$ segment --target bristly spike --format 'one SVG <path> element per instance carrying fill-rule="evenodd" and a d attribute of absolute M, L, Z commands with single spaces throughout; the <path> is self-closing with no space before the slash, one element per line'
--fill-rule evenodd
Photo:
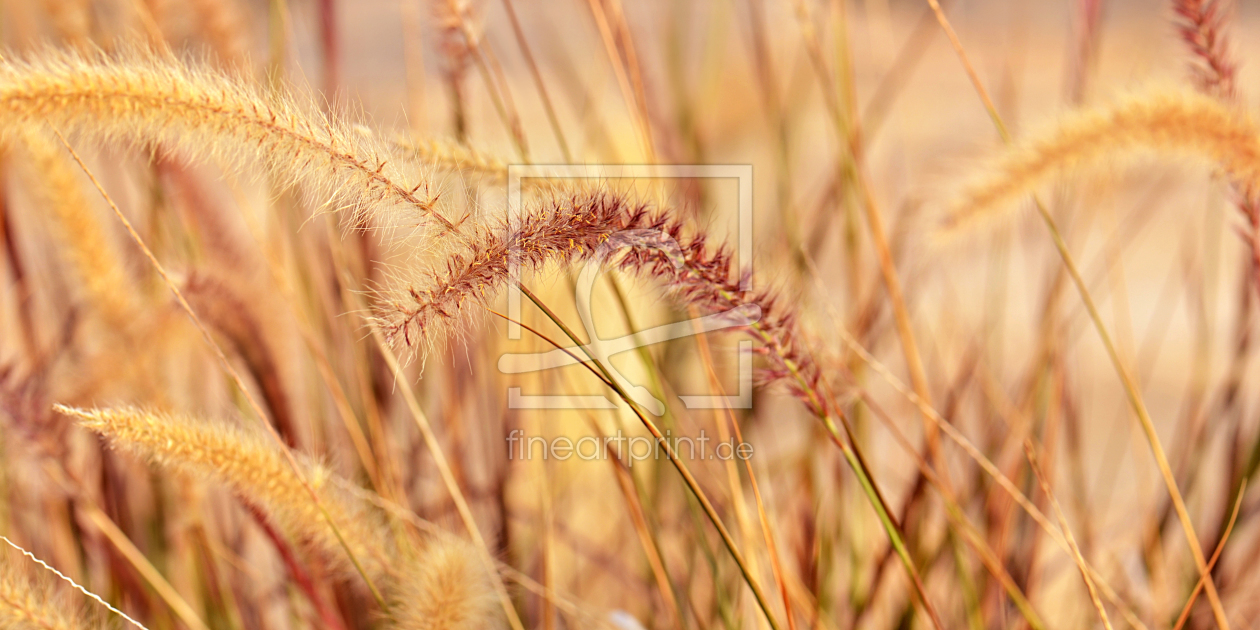
<path fill-rule="evenodd" d="M 736 270 L 726 248 L 709 249 L 704 232 L 692 232 L 668 210 L 655 210 L 647 204 L 629 202 L 626 197 L 595 190 L 558 199 L 552 195 L 525 211 L 515 232 L 502 225 L 485 227 L 469 240 L 468 255 L 448 255 L 442 273 L 426 273 L 423 289 L 413 285 L 399 289 L 409 295 L 422 295 L 429 298 L 402 309 L 395 307 L 406 300 L 383 300 L 376 314 L 383 330 L 394 331 L 388 338 L 415 353 L 464 332 L 474 317 L 509 281 L 509 261 L 514 254 L 523 268 L 536 270 L 553 263 L 578 264 L 592 261 L 611 262 L 624 271 L 654 280 L 680 300 L 710 314 L 756 306 L 763 316 L 742 329 L 768 348 L 772 370 L 786 378 L 816 384 L 820 370 L 799 344 L 803 343 L 796 321 L 777 311 L 778 305 L 764 292 L 749 295 L 731 278 L 747 278 L 750 271 Z M 424 339 L 413 338 L 407 333 L 413 325 L 423 332 Z M 603 261 L 600 257 L 617 255 L 617 261 Z M 815 408 L 819 403 L 815 400 L 806 402 Z"/>
<path fill-rule="evenodd" d="M 399 182 L 408 170 L 417 170 L 385 160 L 389 147 L 353 130 L 349 122 L 316 114 L 313 107 L 301 107 L 291 95 L 262 93 L 256 86 L 210 68 L 184 65 L 165 55 L 143 52 L 84 54 L 47 51 L 24 59 L 7 57 L 0 61 L 0 135 L 50 125 L 57 130 L 100 141 L 122 140 L 140 146 L 160 146 L 198 158 L 215 158 L 237 173 L 247 173 L 255 162 L 264 165 L 285 184 L 299 184 L 314 199 L 336 196 L 339 207 L 363 207 L 384 224 L 390 223 L 388 214 L 394 206 L 414 206 L 450 231 L 454 224 L 435 211 L 432 200 L 417 200 Z"/>

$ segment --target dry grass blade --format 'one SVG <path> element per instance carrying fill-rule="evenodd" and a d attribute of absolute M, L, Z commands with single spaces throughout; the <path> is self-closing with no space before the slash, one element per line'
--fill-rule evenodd
<path fill-rule="evenodd" d="M 450 470 L 449 465 L 433 432 L 426 416 L 416 400 L 399 363 L 378 330 L 373 325 L 372 333 L 391 371 L 395 375 L 407 406 L 442 474 L 443 481 L 458 509 L 462 520 L 472 540 L 482 565 L 494 578 L 491 582 L 503 611 L 509 623 L 514 630 L 524 630 L 524 627 L 496 570 L 494 560 L 480 532 L 464 497 Z"/>
<path fill-rule="evenodd" d="M 1260 385 L 1245 376 L 1255 358 L 1260 258 L 1260 127 L 1240 43 L 1260 32 L 1233 0 L 1069 0 L 1065 7 L 1030 1 L 870 0 L 579 0 L 578 5 L 510 0 L 60 0 L 5 0 L 0 38 L 0 530 L 148 627 L 449 630 L 857 628 L 1135 627 L 1159 621 L 1227 628 L 1260 613 L 1247 505 L 1260 469 L 1260 430 L 1247 414 L 1260 403 Z M 0 617 L 62 602 L 11 588 L 0 569 Z M 1052 241 L 1008 219 L 1031 201 Z M 70 626 L 118 622 L 85 601 Z"/>
<path fill-rule="evenodd" d="M 1025 450 L 1028 460 L 1042 490 L 1050 502 L 1065 538 L 1071 550 L 1073 558 L 1079 569 L 1088 591 L 1091 600 L 1106 630 L 1112 630 L 1112 626 L 1105 609 L 1097 593 L 1097 589 L 1091 576 L 1079 547 L 1059 504 L 1052 491 L 1050 483 L 1037 460 L 1037 456 L 1031 442 L 1025 440 Z"/>
<path fill-rule="evenodd" d="M 194 630 L 209 630 L 209 627 L 167 580 L 126 536 L 109 517 L 94 506 L 85 506 L 84 511 L 87 518 L 110 542 L 143 577 L 182 622 Z"/>
<path fill-rule="evenodd" d="M 1030 499 L 986 456 L 964 435 L 931 406 L 921 399 L 886 366 L 861 345 L 844 326 L 832 307 L 828 305 L 827 310 L 845 347 L 873 370 L 901 396 L 918 408 L 921 413 L 935 423 L 948 438 L 954 442 L 988 475 L 1065 551 L 1070 552 L 1070 547 L 1059 531 Z M 1140 630 L 1147 630 L 1145 626 L 1095 569 L 1086 564 L 1092 578 L 1109 602 L 1120 609 L 1131 626 Z M 915 458 L 928 480 L 935 479 L 935 474 L 905 439 L 899 439 L 905 452 Z M 957 513 L 956 524 L 970 540 L 975 540 L 977 549 L 983 550 L 988 544 L 981 538 L 974 538 L 974 530 Z M 809 269 L 816 285 L 822 283 L 817 268 L 810 262 Z M 1005 570 L 998 564 L 992 567 L 1001 580 Z M 894 436 L 901 436 L 895 425 L 887 423 Z M 948 500 L 948 494 L 942 484 L 942 493 Z M 992 553 L 982 551 L 982 560 Z M 886 419 L 886 415 L 877 413 L 877 418 Z"/>
<path fill-rule="evenodd" d="M 1199 573 L 1204 578 L 1205 588 L 1217 624 L 1224 630 L 1229 630 L 1230 625 L 1216 588 L 1207 569 L 1205 558 L 1191 519 L 1140 391 L 1122 360 L 1099 313 L 1055 220 L 1041 200 L 1034 197 L 1037 209 L 1048 230 L 1067 271 L 1076 287 L 1113 366 L 1122 383 L 1125 394 L 1152 451 Z M 1237 128 L 1228 123 L 1214 133 L 1201 133 L 1194 126 L 1199 123 L 1222 124 L 1220 117 L 1203 121 L 1186 117 L 1175 106 L 1156 115 L 1155 120 L 1165 123 L 1157 132 L 1148 136 L 1162 139 L 1166 135 L 1175 147 L 1182 143 L 1198 147 L 1197 142 L 1204 142 L 1210 152 L 1219 150 L 1218 165 L 1242 182 L 1254 181 L 1257 167 L 1256 158 L 1260 154 L 1254 148 L 1260 140 L 1252 129 L 1246 129 L 1240 137 Z M 936 0 L 928 0 L 949 37 L 973 85 L 1004 142 L 1011 143 L 1011 135 L 966 55 L 965 51 Z M 1148 119 L 1138 107 L 1133 118 L 1137 121 Z M 1231 167 L 1250 172 L 1250 177 L 1234 172 Z M 1178 124 L 1168 127 L 1168 119 L 1159 120 L 1166 115 Z M 1149 133 L 1156 130 L 1139 125 L 1138 129 Z M 1206 107 L 1210 105 L 1201 101 L 1198 105 Z"/>
<path fill-rule="evenodd" d="M 865 162 L 865 155 L 860 135 L 861 125 L 855 103 L 850 99 L 842 106 L 836 95 L 837 89 L 830 77 L 823 54 L 821 44 L 810 19 L 809 8 L 800 0 L 795 0 L 794 8 L 812 64 L 823 88 L 824 97 L 839 141 L 848 154 L 844 164 L 844 174 L 856 183 L 878 262 L 881 278 L 887 291 L 897 332 L 912 384 L 917 395 L 931 404 L 932 397 L 901 280 L 896 268 L 881 209 L 875 195 Z M 939 436 L 935 426 L 925 417 L 923 421 L 928 448 L 933 460 L 940 457 Z M 852 85 L 846 85 L 847 93 L 852 94 L 854 90 Z M 948 487 L 949 481 L 946 474 L 942 479 Z M 843 6 L 838 6 L 837 11 L 843 11 Z"/>
<path fill-rule="evenodd" d="M 1220 557 L 1225 545 L 1232 533 L 1241 509 L 1242 502 L 1246 488 L 1246 480 L 1243 480 L 1231 511 L 1229 520 L 1222 535 L 1221 539 L 1208 562 L 1208 572 L 1212 571 Z M 1172 630 L 1181 630 L 1188 619 L 1192 607 L 1204 586 L 1204 579 L 1200 577 L 1185 604 Z"/>
<path fill-rule="evenodd" d="M 964 435 L 934 409 L 919 398 L 884 365 L 864 348 L 847 331 L 840 329 L 840 335 L 847 348 L 856 355 L 907 400 L 917 407 L 941 428 L 942 432 L 957 445 L 988 475 L 1065 551 L 1070 552 L 1070 547 L 1060 532 L 1031 500 L 988 458 Z M 1104 595 L 1114 605 L 1125 611 L 1129 610 L 1097 571 L 1087 565 L 1093 579 Z M 1130 611 L 1125 617 L 1133 627 L 1146 630 L 1146 626 Z M 912 453 L 912 448 L 906 451 Z"/>
<path fill-rule="evenodd" d="M 367 322 L 371 335 L 398 387 L 407 406 L 408 411 L 424 439 L 426 447 L 436 463 L 444 485 L 455 504 L 461 519 L 473 543 L 483 567 L 494 578 L 490 581 L 508 623 L 515 630 L 525 630 L 501 578 L 496 570 L 494 559 L 473 517 L 463 492 L 456 481 L 426 414 L 421 407 L 398 359 L 390 347 L 386 337 L 373 320 Z M 344 263 L 344 256 L 339 248 L 334 248 L 334 256 Z M 346 290 L 353 285 L 350 277 L 344 277 Z M 359 296 L 354 295 L 351 300 L 359 305 Z M 343 264 L 338 267 L 343 270 L 347 267 Z"/>

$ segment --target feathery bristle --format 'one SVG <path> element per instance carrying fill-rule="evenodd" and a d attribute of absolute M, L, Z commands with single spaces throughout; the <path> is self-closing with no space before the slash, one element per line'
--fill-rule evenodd
<path fill-rule="evenodd" d="M 343 547 L 296 475 L 277 448 L 259 437 L 232 426 L 126 408 L 84 410 L 57 405 L 57 411 L 77 418 L 82 426 L 105 437 L 113 446 L 138 455 L 159 466 L 198 477 L 212 477 L 227 485 L 243 500 L 259 508 L 289 535 L 301 541 L 348 573 L 353 569 Z M 361 503 L 343 494 L 330 479 L 332 473 L 321 467 L 311 465 L 304 474 L 316 490 L 352 552 L 373 579 L 387 574 L 386 564 L 391 556 L 389 539 Z"/>
<path fill-rule="evenodd" d="M 72 630 L 89 627 L 77 607 L 68 605 L 54 596 L 54 590 L 47 584 L 33 578 L 28 570 L 9 559 L 4 559 L 0 564 L 0 628 L 16 630 Z"/>
<path fill-rule="evenodd" d="M 1245 187 L 1260 183 L 1260 130 L 1248 114 L 1207 96 L 1185 92 L 1156 92 L 1144 96 L 1074 113 L 1050 132 L 1018 143 L 1000 154 L 965 186 L 963 194 L 949 206 L 945 220 L 946 230 L 961 228 L 1027 194 L 1049 180 L 1074 168 L 1082 168 L 1138 151 L 1193 157 L 1209 161 Z"/>
<path fill-rule="evenodd" d="M 485 305 L 507 285 L 513 255 L 524 270 L 539 269 L 550 263 L 564 263 L 591 253 L 613 233 L 633 226 L 647 211 L 628 208 L 625 197 L 596 193 L 565 198 L 554 197 L 539 211 L 522 216 L 518 225 L 510 226 L 505 223 L 482 228 L 470 238 L 466 249 L 454 252 L 426 274 L 427 280 L 410 284 L 389 299 L 390 306 L 378 310 L 383 330 L 391 343 L 410 348 L 428 346 L 464 331 L 470 319 L 480 311 L 472 305 Z"/>
<path fill-rule="evenodd" d="M 475 549 L 469 542 L 450 536 L 436 536 L 425 547 L 420 557 L 406 563 L 395 589 L 391 611 L 395 627 L 401 630 L 495 630 L 505 627 L 503 612 L 490 578 L 486 573 Z"/>
<path fill-rule="evenodd" d="M 762 346 L 771 366 L 760 373 L 767 382 L 784 382 L 816 412 L 821 412 L 821 401 L 804 395 L 817 387 L 821 374 L 812 358 L 803 350 L 795 319 L 774 307 L 771 292 L 745 292 L 728 248 L 709 248 L 704 232 L 689 233 L 679 219 L 650 205 L 632 203 L 626 196 L 600 191 L 577 191 L 566 197 L 553 196 L 522 216 L 518 224 L 483 229 L 465 250 L 447 256 L 444 268 L 431 269 L 425 281 L 408 284 L 387 297 L 377 309 L 377 320 L 390 342 L 414 351 L 425 351 L 466 330 L 469 322 L 507 285 L 513 255 L 523 271 L 539 270 L 550 264 L 564 265 L 595 260 L 613 253 L 610 248 L 625 250 L 615 266 L 658 283 L 681 301 L 707 314 L 727 312 L 750 317 L 753 323 L 744 327 Z"/>
<path fill-rule="evenodd" d="M 247 162 L 261 163 L 284 184 L 299 184 L 315 201 L 333 200 L 336 206 L 354 211 L 354 224 L 366 219 L 390 225 L 397 223 L 391 212 L 403 211 L 418 214 L 419 222 L 435 219 L 450 229 L 453 225 L 437 212 L 434 199 L 426 195 L 428 180 L 372 139 L 375 135 L 360 133 L 341 119 L 300 106 L 293 97 L 263 95 L 257 88 L 230 76 L 149 53 L 133 53 L 112 57 L 49 52 L 24 60 L 0 61 L 0 129 L 9 131 L 44 124 L 97 141 L 116 141 L 142 147 L 160 145 L 193 157 L 213 158 L 242 173 L 247 172 Z"/>

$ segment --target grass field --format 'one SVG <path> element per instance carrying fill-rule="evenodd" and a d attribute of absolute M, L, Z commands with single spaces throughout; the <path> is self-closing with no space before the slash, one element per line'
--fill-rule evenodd
<path fill-rule="evenodd" d="M 1260 382 L 1255 362 L 1260 304 L 1260 124 L 1251 112 L 1260 76 L 1260 12 L 1228 0 L 693 0 L 5 0 L 0 26 L 0 541 L 0 628 L 648 629 L 1251 628 L 1260 622 L 1260 483 Z"/>

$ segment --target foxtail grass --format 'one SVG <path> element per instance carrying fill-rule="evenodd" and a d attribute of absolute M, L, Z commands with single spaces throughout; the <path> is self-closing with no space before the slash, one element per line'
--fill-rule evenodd
<path fill-rule="evenodd" d="M 1231 627 L 1214 583 L 1191 519 L 1138 386 L 1121 359 L 1109 332 L 1099 313 L 1092 296 L 1053 216 L 1042 201 L 1034 195 L 1034 202 L 1068 274 L 1074 283 L 1125 392 L 1130 407 L 1136 416 L 1159 469 L 1204 586 L 1216 623 L 1225 630 Z M 937 0 L 927 0 L 942 27 L 949 37 L 959 58 L 999 135 L 1007 145 L 1013 144 L 1011 134 L 970 61 L 962 45 Z M 1255 142 L 1255 136 L 1253 131 L 1243 142 Z"/>
<path fill-rule="evenodd" d="M 796 315 L 769 291 L 746 291 L 742 289 L 747 272 L 737 268 L 729 248 L 710 246 L 705 232 L 688 229 L 672 212 L 610 192 L 582 190 L 567 196 L 549 195 L 516 223 L 485 227 L 469 239 L 467 249 L 454 251 L 441 266 L 429 270 L 411 282 L 401 282 L 378 302 L 378 323 L 389 341 L 414 352 L 425 352 L 447 338 L 465 333 L 475 317 L 483 314 L 496 295 L 508 285 L 513 261 L 525 270 L 540 270 L 550 265 L 567 265 L 585 262 L 614 262 L 615 267 L 659 284 L 682 304 L 695 307 L 705 314 L 724 313 L 751 321 L 744 328 L 762 345 L 769 364 L 758 372 L 764 382 L 783 382 L 816 413 L 825 414 L 825 404 L 816 393 L 821 371 L 803 348 Z"/>
<path fill-rule="evenodd" d="M 369 220 L 377 224 L 399 225 L 399 211 L 413 224 L 435 220 L 449 229 L 454 225 L 437 212 L 429 181 L 416 163 L 408 164 L 374 139 L 375 134 L 361 133 L 340 117 L 316 112 L 291 95 L 267 94 L 244 80 L 156 53 L 134 52 L 117 55 L 46 52 L 23 59 L 6 59 L 0 63 L 0 131 L 47 126 L 91 140 L 146 148 L 158 146 L 195 158 L 209 158 L 237 173 L 247 173 L 253 164 L 261 164 L 282 184 L 301 186 L 314 202 L 351 211 L 353 225 Z"/>
<path fill-rule="evenodd" d="M 353 572 L 342 546 L 279 449 L 262 437 L 222 422 L 211 422 L 129 408 L 87 410 L 58 405 L 56 410 L 77 419 L 81 426 L 102 436 L 115 448 L 134 454 L 157 466 L 197 478 L 213 478 L 226 485 L 242 500 L 262 510 L 282 530 L 347 574 Z M 370 512 L 329 482 L 331 474 L 325 467 L 307 462 L 305 476 L 335 519 L 347 545 L 373 580 L 387 576 L 392 544 Z"/>
<path fill-rule="evenodd" d="M 1013 144 L 976 172 L 959 196 L 949 205 L 944 222 L 945 230 L 961 230 L 977 220 L 994 214 L 1056 177 L 1075 169 L 1085 169 L 1103 162 L 1142 153 L 1196 158 L 1207 161 L 1247 187 L 1260 185 L 1260 128 L 1246 112 L 1211 97 L 1190 92 L 1165 90 L 1154 92 L 1098 107 L 1074 112 L 1049 132 Z"/>
<path fill-rule="evenodd" d="M 198 477 L 215 479 L 229 487 L 254 512 L 316 553 L 346 575 L 354 570 L 345 558 L 343 548 L 277 449 L 262 437 L 228 425 L 131 409 L 86 410 L 57 406 L 57 411 L 78 418 L 80 425 L 101 435 L 115 447 L 139 456 L 159 467 Z M 307 464 L 305 474 L 336 521 L 344 540 L 376 582 L 385 585 L 389 606 L 387 613 L 396 627 L 408 630 L 493 630 L 504 626 L 504 617 L 491 577 L 479 559 L 477 550 L 464 540 L 446 534 L 429 534 L 421 544 L 397 547 L 384 526 L 349 489 L 353 486 L 318 465 Z"/>
<path fill-rule="evenodd" d="M 257 309 L 241 296 L 237 288 L 223 278 L 210 273 L 191 274 L 182 287 L 187 299 L 208 325 L 223 336 L 232 349 L 244 362 L 259 388 L 273 424 L 287 446 L 296 447 L 301 444 L 298 426 L 293 416 L 282 369 L 282 363 Z"/>
<path fill-rule="evenodd" d="M 468 541 L 448 535 L 435 535 L 429 540 L 418 557 L 405 561 L 392 596 L 391 617 L 399 630 L 496 630 L 506 627 L 503 613 L 490 576 L 477 558 L 478 551 Z"/>

